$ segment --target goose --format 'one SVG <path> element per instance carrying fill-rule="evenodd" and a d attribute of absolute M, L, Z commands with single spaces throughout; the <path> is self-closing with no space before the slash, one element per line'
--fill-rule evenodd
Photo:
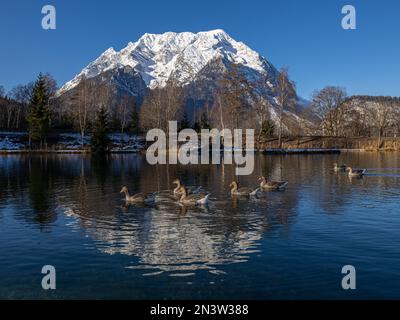
<path fill-rule="evenodd" d="M 178 197 L 180 197 L 182 194 L 182 188 L 184 187 L 179 179 L 177 179 L 173 181 L 172 184 L 176 186 L 173 191 L 174 195 Z M 188 191 L 187 189 L 187 193 L 191 193 Z"/>
<path fill-rule="evenodd" d="M 284 190 L 286 187 L 288 183 L 289 182 L 283 181 L 267 181 L 267 179 L 263 176 L 259 177 L 260 185 L 261 190 Z"/>
<path fill-rule="evenodd" d="M 340 166 L 336 163 L 334 163 L 334 171 L 336 172 L 341 171 L 345 171 L 347 167 L 346 165 L 340 165 Z"/>
<path fill-rule="evenodd" d="M 365 174 L 367 170 L 365 169 L 358 169 L 354 170 L 350 167 L 347 167 L 348 172 L 349 170 L 348 175 L 351 177 L 361 177 Z"/>
<path fill-rule="evenodd" d="M 181 194 L 181 196 L 179 200 L 180 203 L 188 205 L 204 205 L 208 203 L 209 198 L 210 194 L 201 193 L 188 195 L 187 190 L 183 185 L 179 191 Z"/>
<path fill-rule="evenodd" d="M 124 193 L 125 195 L 125 201 L 128 203 L 143 203 L 146 201 L 146 197 L 143 193 L 139 193 L 134 195 L 130 195 L 129 192 L 128 188 L 125 186 L 121 189 L 120 193 Z"/>
<path fill-rule="evenodd" d="M 179 179 L 177 179 L 172 182 L 176 186 L 173 191 L 174 196 L 179 197 L 182 195 L 182 188 L 185 187 L 188 195 L 194 193 L 198 193 L 196 192 L 200 191 L 201 187 L 196 188 L 195 190 L 190 190 L 192 189 L 187 188 L 183 185 Z"/>
<path fill-rule="evenodd" d="M 228 186 L 231 188 L 231 192 L 230 190 L 232 196 L 255 196 L 259 190 L 259 188 L 258 188 L 254 190 L 250 188 L 242 187 L 244 188 L 238 188 L 238 183 L 235 181 L 234 181 Z"/>

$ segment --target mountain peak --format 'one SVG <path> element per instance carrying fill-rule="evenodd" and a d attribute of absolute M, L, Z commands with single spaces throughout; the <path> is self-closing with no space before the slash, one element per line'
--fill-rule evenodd
<path fill-rule="evenodd" d="M 112 47 L 107 50 L 85 68 L 75 78 L 68 82 L 60 89 L 60 93 L 69 90 L 78 84 L 83 76 L 90 78 L 109 70 L 129 66 L 138 72 L 149 88 L 162 87 L 173 76 L 182 86 L 190 83 L 201 70 L 213 60 L 222 59 L 230 63 L 241 64 L 248 70 L 252 70 L 259 74 L 267 74 L 274 68 L 261 56 L 243 43 L 235 41 L 221 28 L 196 33 L 188 32 L 169 32 L 158 34 L 146 33 L 135 42 L 129 42 L 127 46 L 119 51 L 115 51 Z"/>
<path fill-rule="evenodd" d="M 216 35 L 220 36 L 222 36 L 220 35 L 225 36 L 230 38 L 228 34 L 222 29 L 214 29 L 212 30 L 199 32 L 198 34 L 202 34 L 216 36 Z"/>
<path fill-rule="evenodd" d="M 116 53 L 116 52 L 113 47 L 111 47 L 107 49 L 102 55 L 111 55 Z"/>

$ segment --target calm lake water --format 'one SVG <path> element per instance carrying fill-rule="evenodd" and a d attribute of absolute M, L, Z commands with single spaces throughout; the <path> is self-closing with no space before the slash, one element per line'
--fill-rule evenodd
<path fill-rule="evenodd" d="M 340 155 L 307 155 L 271 156 L 257 155 L 254 175 L 239 178 L 242 186 L 256 186 L 260 173 L 275 179 L 286 179 L 289 183 L 287 191 L 261 193 L 257 198 L 232 200 L 227 187 L 234 177 L 234 169 L 231 165 L 167 166 L 149 166 L 141 155 L 114 155 L 105 161 L 94 161 L 89 156 L 75 155 L 22 156 L 16 155 L 0 156 L 0 298 L 119 298 L 152 299 L 170 298 L 215 299 L 293 299 L 332 298 L 337 299 L 400 298 L 400 153 L 348 153 Z M 186 208 L 167 201 L 155 205 L 126 207 L 119 192 L 122 186 L 127 185 L 132 193 L 160 191 L 164 194 L 177 176 L 188 186 L 201 186 L 212 194 L 208 208 Z M 368 175 L 362 179 L 350 179 L 344 174 L 331 171 L 333 162 L 350 164 L 355 167 L 368 168 Z M 351 264 L 357 269 L 357 290 L 344 291 L 341 287 L 341 267 Z M 52 292 L 41 289 L 42 265 L 54 265 L 57 271 L 57 289 Z"/>

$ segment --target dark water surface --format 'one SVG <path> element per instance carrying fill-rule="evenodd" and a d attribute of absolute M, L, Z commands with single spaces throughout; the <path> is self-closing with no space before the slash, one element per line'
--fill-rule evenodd
<path fill-rule="evenodd" d="M 171 298 L 247 298 L 251 299 L 322 298 L 400 298 L 400 153 L 349 153 L 340 155 L 325 155 L 257 156 L 254 175 L 240 178 L 242 186 L 257 186 L 256 177 L 262 173 L 272 178 L 288 180 L 287 191 L 262 193 L 257 198 L 233 200 L 226 188 L 234 177 L 234 169 L 231 165 L 167 166 L 149 166 L 142 155 L 114 155 L 106 161 L 93 161 L 90 157 L 80 155 L 0 156 L 0 298 L 125 298 L 148 299 Z M 178 176 L 189 186 L 201 186 L 212 194 L 208 208 L 189 208 L 167 201 L 147 206 L 125 206 L 119 191 L 124 184 L 132 193 L 162 191 L 173 188 L 170 183 Z M 350 180 L 345 174 L 335 174 L 331 169 L 333 161 L 369 169 L 366 178 Z M 57 289 L 52 292 L 41 289 L 42 265 L 54 265 L 57 271 Z M 341 288 L 342 266 L 354 265 L 357 271 L 357 290 L 345 291 Z"/>

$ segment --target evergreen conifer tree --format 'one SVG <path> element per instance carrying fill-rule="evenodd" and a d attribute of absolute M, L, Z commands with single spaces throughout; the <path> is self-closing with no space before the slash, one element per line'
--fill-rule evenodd
<path fill-rule="evenodd" d="M 109 143 L 108 134 L 109 127 L 108 116 L 106 109 L 102 106 L 97 113 L 96 118 L 93 129 L 91 140 L 91 148 L 94 153 L 99 154 L 103 154 L 107 152 Z"/>
<path fill-rule="evenodd" d="M 190 122 L 187 114 L 186 111 L 185 111 L 182 119 L 179 124 L 179 130 L 191 128 Z"/>
<path fill-rule="evenodd" d="M 27 116 L 28 129 L 30 141 L 35 142 L 40 142 L 41 144 L 45 141 L 50 129 L 50 120 L 49 99 L 49 95 L 45 77 L 40 73 L 34 86 L 31 97 L 30 102 L 29 110 Z"/>
<path fill-rule="evenodd" d="M 211 128 L 209 122 L 207 115 L 205 112 L 203 112 L 201 117 L 201 121 L 200 126 L 201 124 L 201 129 L 209 129 Z"/>

